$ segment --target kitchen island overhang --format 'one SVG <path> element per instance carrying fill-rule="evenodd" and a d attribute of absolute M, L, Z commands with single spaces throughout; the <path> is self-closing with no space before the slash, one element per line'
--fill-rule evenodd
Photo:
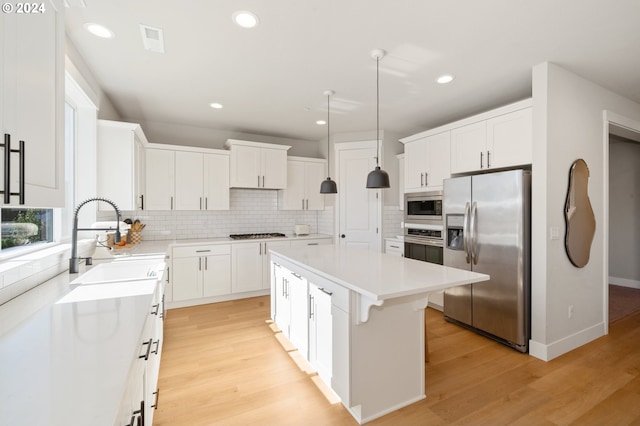
<path fill-rule="evenodd" d="M 490 280 L 487 275 L 389 255 L 356 247 L 331 245 L 271 250 L 271 315 L 291 340 L 300 341 L 300 333 L 296 330 L 307 329 L 307 343 L 293 343 L 318 371 L 320 376 L 340 398 L 343 404 L 360 424 L 364 423 L 425 398 L 424 314 L 429 294 L 456 286 Z M 321 297 L 330 297 L 330 312 L 323 316 L 314 303 Z M 330 359 L 325 362 L 317 359 L 315 351 L 326 349 L 327 344 L 331 346 Z M 331 337 L 321 342 L 317 342 L 316 326 L 330 331 Z M 332 322 L 328 325 L 318 323 L 320 318 Z"/>

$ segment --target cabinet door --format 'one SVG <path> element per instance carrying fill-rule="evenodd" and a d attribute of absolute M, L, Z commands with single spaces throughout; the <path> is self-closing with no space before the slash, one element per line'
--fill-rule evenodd
<path fill-rule="evenodd" d="M 288 285 L 287 280 L 289 276 L 289 271 L 285 268 L 277 264 L 274 268 L 274 284 L 272 297 L 275 297 L 274 320 L 279 329 L 289 338 L 290 305 L 288 298 Z"/>
<path fill-rule="evenodd" d="M 230 184 L 229 180 L 230 166 L 230 158 L 228 155 L 208 154 L 204 154 L 203 158 L 204 164 L 204 204 L 203 208 L 206 210 L 229 210 L 230 206 Z"/>
<path fill-rule="evenodd" d="M 203 297 L 231 294 L 231 255 L 219 255 L 217 256 L 209 256 L 203 257 L 204 264 L 203 267 Z"/>
<path fill-rule="evenodd" d="M 261 153 L 259 148 L 242 146 L 231 146 L 231 160 L 230 179 L 231 187 L 252 188 L 258 188 L 261 183 L 260 171 L 261 161 Z"/>
<path fill-rule="evenodd" d="M 281 240 L 279 241 L 273 241 L 265 242 L 261 243 L 262 247 L 259 251 L 262 257 L 263 267 L 263 276 L 262 289 L 268 289 L 270 284 L 270 279 L 269 275 L 270 271 L 271 258 L 269 253 L 269 249 L 277 247 L 291 247 L 291 242 L 287 240 Z"/>
<path fill-rule="evenodd" d="M 133 175 L 134 179 L 133 185 L 134 189 L 134 202 L 135 210 L 144 210 L 144 197 L 146 173 L 145 168 L 146 164 L 145 162 L 144 147 L 141 141 L 136 137 L 134 137 L 134 171 Z"/>
<path fill-rule="evenodd" d="M 120 123 L 105 122 L 99 121 L 97 129 L 97 156 L 99 160 L 96 165 L 97 177 L 97 192 L 100 196 L 111 200 L 122 210 L 135 210 L 135 199 L 133 178 L 135 171 L 135 151 L 133 137 L 133 130 L 120 125 Z M 113 211 L 112 207 L 106 203 L 98 203 L 98 210 Z"/>
<path fill-rule="evenodd" d="M 25 141 L 25 180 L 24 184 L 25 206 L 64 207 L 64 60 L 64 6 L 60 0 L 44 1 L 45 12 L 36 14 L 3 13 L 0 17 L 0 45 L 2 61 L 0 72 L 0 131 L 11 136 L 11 149 L 18 149 L 20 140 Z M 11 154 L 11 192 L 19 192 L 19 154 Z M 19 205 L 19 197 L 11 196 L 11 205 Z"/>
<path fill-rule="evenodd" d="M 271 189 L 283 189 L 287 188 L 287 151 L 278 149 L 261 148 L 261 183 L 260 187 Z"/>
<path fill-rule="evenodd" d="M 279 191 L 279 208 L 282 210 L 305 210 L 305 197 L 306 183 L 305 181 L 306 163 L 301 161 L 289 160 L 287 164 L 287 180 L 286 189 Z M 318 183 L 318 193 L 319 191 L 319 187 L 320 183 Z"/>
<path fill-rule="evenodd" d="M 262 280 L 263 276 L 263 257 L 262 253 L 264 250 L 263 243 L 257 242 L 255 243 L 240 243 L 232 244 L 232 293 L 236 293 L 259 290 L 263 288 Z"/>
<path fill-rule="evenodd" d="M 184 258 L 174 258 L 172 263 L 173 267 L 172 287 L 173 295 L 173 301 L 187 300 L 201 298 L 203 294 L 203 275 L 202 270 L 204 266 L 202 257 L 188 257 Z"/>
<path fill-rule="evenodd" d="M 175 151 L 175 204 L 174 208 L 177 210 L 200 210 L 204 208 L 203 191 L 203 153 L 187 152 Z"/>
<path fill-rule="evenodd" d="M 147 210 L 172 210 L 174 207 L 174 184 L 175 174 L 174 151 L 158 149 L 146 149 L 146 189 L 145 206 Z"/>
<path fill-rule="evenodd" d="M 528 164 L 532 163 L 532 112 L 531 108 L 527 108 L 487 120 L 487 133 L 488 167 L 493 168 L 505 167 Z"/>
<path fill-rule="evenodd" d="M 427 143 L 426 138 L 405 144 L 404 190 L 404 192 L 414 192 L 424 190 L 424 174 L 427 170 Z"/>
<path fill-rule="evenodd" d="M 425 186 L 429 189 L 442 189 L 443 185 L 443 180 L 450 177 L 451 169 L 450 165 L 451 157 L 451 147 L 450 143 L 451 137 L 451 132 L 444 132 L 427 138 L 427 161 L 428 165 L 427 174 L 425 177 Z"/>
<path fill-rule="evenodd" d="M 318 374 L 324 382 L 331 386 L 332 381 L 333 335 L 332 329 L 333 325 L 331 297 L 330 295 L 322 291 L 313 283 L 309 283 L 309 289 L 312 312 L 310 313 L 309 328 L 309 360 L 312 366 L 317 370 Z"/>
<path fill-rule="evenodd" d="M 483 121 L 451 130 L 451 173 L 460 173 L 478 170 L 486 168 L 486 122 Z"/>
<path fill-rule="evenodd" d="M 307 280 L 299 275 L 290 272 L 288 277 L 289 281 L 288 288 L 288 297 L 290 305 L 290 313 L 289 340 L 308 361 L 308 322 L 309 308 L 308 297 Z"/>
<path fill-rule="evenodd" d="M 320 188 L 321 182 L 325 180 L 327 176 L 326 167 L 325 163 L 310 162 L 306 164 L 305 187 L 305 194 L 306 202 L 305 206 L 307 210 L 324 210 L 324 195 L 320 193 Z"/>

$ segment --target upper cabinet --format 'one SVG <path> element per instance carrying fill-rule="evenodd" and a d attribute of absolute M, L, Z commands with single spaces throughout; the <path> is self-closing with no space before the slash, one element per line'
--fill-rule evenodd
<path fill-rule="evenodd" d="M 229 155 L 228 151 L 212 150 L 212 153 L 176 151 L 175 156 L 175 210 L 229 210 Z"/>
<path fill-rule="evenodd" d="M 451 173 L 462 173 L 531 164 L 532 160 L 532 110 L 530 106 L 508 112 L 451 130 Z"/>
<path fill-rule="evenodd" d="M 447 131 L 441 133 L 413 140 L 405 143 L 404 187 L 406 192 L 416 192 L 428 190 L 440 190 L 443 186 L 443 180 L 450 177 L 450 142 L 451 132 Z"/>
<path fill-rule="evenodd" d="M 2 64 L 0 68 L 0 128 L 2 132 L 2 143 L 6 146 L 0 150 L 5 155 L 7 142 L 10 141 L 10 182 L 4 180 L 4 161 L 0 161 L 0 191 L 22 192 L 24 197 L 23 203 L 18 195 L 11 196 L 10 205 L 20 205 L 38 207 L 64 207 L 64 15 L 64 7 L 61 0 L 43 1 L 38 13 L 0 13 L 0 56 Z M 24 141 L 24 151 L 20 154 L 20 141 Z M 0 204 L 4 204 L 4 197 L 0 197 Z M 22 3 L 12 3 L 14 8 Z M 21 171 L 22 161 L 25 168 Z"/>
<path fill-rule="evenodd" d="M 112 200 L 122 210 L 145 210 L 144 190 L 145 186 L 145 164 L 144 147 L 148 142 L 139 124 L 102 120 L 98 120 L 97 137 L 97 195 Z M 100 209 L 113 209 L 107 203 L 98 203 Z"/>
<path fill-rule="evenodd" d="M 175 152 L 172 150 L 156 148 L 148 148 L 145 153 L 146 159 L 146 179 L 145 208 L 148 210 L 174 210 L 174 201 L 175 161 Z"/>
<path fill-rule="evenodd" d="M 286 189 L 279 191 L 278 196 L 278 205 L 280 210 L 324 210 L 324 198 L 320 191 L 321 182 L 326 178 L 326 160 L 300 157 L 289 157 L 287 168 L 287 180 Z"/>
<path fill-rule="evenodd" d="M 287 150 L 292 147 L 288 146 L 228 139 L 225 145 L 230 148 L 231 155 L 230 174 L 230 187 L 235 188 L 250 188 L 283 189 L 287 188 Z"/>

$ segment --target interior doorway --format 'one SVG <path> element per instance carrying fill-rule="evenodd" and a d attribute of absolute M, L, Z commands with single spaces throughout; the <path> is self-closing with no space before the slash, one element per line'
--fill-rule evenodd
<path fill-rule="evenodd" d="M 366 189 L 367 174 L 375 167 L 377 154 L 376 141 L 359 142 L 339 143 L 335 144 L 338 192 L 337 203 L 337 222 L 335 240 L 337 244 L 359 246 L 380 251 L 382 238 L 381 226 L 382 210 L 382 198 L 379 190 Z"/>
<path fill-rule="evenodd" d="M 640 123 L 610 114 L 606 114 L 608 127 L 606 150 L 605 176 L 607 193 L 608 242 L 607 257 L 607 283 L 605 296 L 608 324 L 632 313 L 640 310 L 640 265 L 637 261 L 640 255 L 640 170 L 637 166 L 640 162 Z"/>

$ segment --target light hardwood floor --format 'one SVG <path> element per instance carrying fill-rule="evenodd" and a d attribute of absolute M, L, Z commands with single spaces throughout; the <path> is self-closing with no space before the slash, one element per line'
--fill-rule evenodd
<path fill-rule="evenodd" d="M 540 361 L 444 321 L 441 313 L 427 308 L 426 320 L 429 333 L 430 360 L 426 368 L 426 399 L 373 421 L 369 425 L 432 425 L 455 424 L 490 425 L 640 425 L 640 312 L 610 325 L 610 334 L 550 362 Z M 159 380 L 160 394 L 159 407 L 155 413 L 154 425 L 351 425 L 358 424 L 340 403 L 330 404 L 316 385 L 317 376 L 301 369 L 295 361 L 295 351 L 287 352 L 276 337 L 273 325 L 269 325 L 269 296 L 172 310 L 166 312 L 165 337 Z"/>

